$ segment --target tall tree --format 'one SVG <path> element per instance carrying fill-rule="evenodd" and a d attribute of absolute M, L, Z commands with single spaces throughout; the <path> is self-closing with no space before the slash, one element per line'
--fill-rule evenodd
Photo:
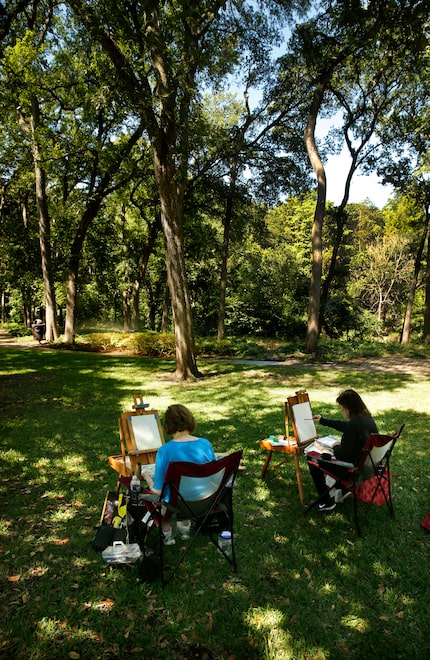
<path fill-rule="evenodd" d="M 15 99 L 15 105 L 19 125 L 26 136 L 33 158 L 36 204 L 38 216 L 42 274 L 45 293 L 46 338 L 53 341 L 59 337 L 55 287 L 52 265 L 51 234 L 51 221 L 47 196 L 47 188 L 45 158 L 43 136 L 46 127 L 43 120 L 38 92 L 39 88 L 38 75 L 40 71 L 38 64 L 38 52 L 44 44 L 52 18 L 52 10 L 48 6 L 46 14 L 41 17 L 36 14 L 32 15 L 25 36 L 17 41 L 4 55 L 4 80 L 9 80 Z M 33 31 L 38 25 L 39 20 L 42 26 L 37 32 Z"/>
<path fill-rule="evenodd" d="M 359 96 L 353 85 L 362 92 L 362 81 L 351 75 L 355 61 L 359 59 L 369 64 L 370 60 L 366 55 L 375 49 L 384 54 L 384 67 L 394 69 L 400 65 L 392 54 L 397 50 L 408 53 L 407 62 L 411 51 L 422 48 L 426 13 L 423 3 L 412 0 L 407 3 L 381 1 L 364 6 L 355 2 L 344 2 L 323 4 L 322 11 L 306 23 L 299 26 L 293 41 L 296 50 L 298 62 L 302 61 L 307 81 L 314 81 L 305 131 L 305 142 L 309 157 L 317 179 L 317 198 L 312 236 L 313 268 L 310 285 L 308 324 L 306 342 L 307 351 L 316 351 L 320 327 L 320 294 L 322 267 L 322 230 L 325 206 L 326 184 L 324 167 L 315 137 L 316 120 L 323 110 L 336 112 L 340 98 L 337 90 L 350 88 L 350 97 Z M 362 147 L 366 145 L 375 127 L 368 112 L 361 135 Z M 353 169 L 350 176 L 358 163 L 359 152 L 353 147 L 351 151 Z M 374 68 L 365 72 L 371 87 L 374 82 Z M 381 123 L 385 121 L 384 106 L 377 102 L 379 117 L 382 113 Z M 346 122 L 356 121 L 356 117 L 347 113 Z M 339 215 L 341 231 L 344 223 L 342 210 Z M 391 29 L 394 21 L 397 29 Z M 380 70 L 379 60 L 374 58 Z M 345 191 L 348 192 L 348 177 Z"/>
<path fill-rule="evenodd" d="M 166 249 L 166 267 L 175 327 L 176 351 L 176 374 L 181 380 L 202 375 L 197 368 L 193 322 L 187 280 L 183 244 L 183 203 L 187 180 L 187 171 L 190 117 L 196 96 L 196 77 L 208 62 L 208 56 L 215 36 L 211 30 L 223 4 L 221 0 L 193 3 L 178 3 L 173 11 L 170 5 L 155 0 L 130 4 L 122 1 L 108 2 L 96 8 L 86 0 L 69 0 L 70 5 L 82 21 L 91 35 L 103 48 L 109 56 L 117 72 L 117 83 L 127 96 L 136 112 L 144 122 L 152 150 L 154 171 L 160 198 L 161 219 Z"/>

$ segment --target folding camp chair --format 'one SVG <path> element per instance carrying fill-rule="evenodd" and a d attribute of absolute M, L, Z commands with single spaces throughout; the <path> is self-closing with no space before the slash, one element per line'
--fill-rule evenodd
<path fill-rule="evenodd" d="M 304 497 L 299 458 L 305 453 L 305 449 L 315 440 L 317 434 L 313 420 L 309 397 L 308 393 L 304 390 L 299 390 L 293 396 L 289 396 L 285 402 L 285 436 L 271 436 L 261 441 L 260 446 L 268 452 L 263 467 L 260 479 L 264 479 L 269 467 L 273 454 L 281 455 L 282 459 L 279 463 L 269 468 L 273 470 L 283 465 L 289 461 L 294 459 L 296 477 L 298 488 L 300 503 L 304 505 Z M 289 426 L 290 421 L 292 427 L 293 435 L 290 435 Z"/>
<path fill-rule="evenodd" d="M 169 463 L 161 495 L 143 495 L 142 498 L 146 500 L 149 510 L 144 519 L 147 526 L 158 529 L 161 578 L 164 586 L 171 580 L 199 534 L 206 533 L 213 544 L 236 571 L 237 567 L 234 540 L 234 526 L 232 490 L 243 452 L 240 450 L 216 460 L 202 464 L 178 461 Z M 191 520 L 190 537 L 171 571 L 166 575 L 164 560 L 165 549 L 163 539 L 162 523 L 171 522 L 173 525 L 175 520 Z M 229 530 L 231 534 L 231 555 L 218 547 L 218 535 L 221 530 Z M 194 494 L 190 498 L 189 493 Z"/>
<path fill-rule="evenodd" d="M 121 455 L 109 456 L 109 465 L 119 474 L 117 489 L 118 491 L 122 479 L 127 479 L 139 472 L 139 465 L 147 465 L 155 463 L 156 456 L 158 449 L 164 442 L 164 435 L 157 410 L 149 408 L 149 404 L 143 402 L 143 395 L 134 395 L 133 411 L 123 411 L 118 420 L 121 451 Z"/>
<path fill-rule="evenodd" d="M 402 424 L 397 431 L 391 435 L 375 434 L 369 435 L 363 448 L 361 457 L 357 466 L 334 458 L 330 460 L 323 459 L 318 453 L 308 452 L 308 462 L 322 470 L 325 475 L 329 477 L 331 481 L 325 492 L 307 507 L 306 513 L 323 501 L 330 492 L 339 489 L 351 491 L 354 504 L 354 516 L 356 528 L 359 536 L 361 536 L 361 528 L 359 523 L 358 514 L 357 500 L 361 499 L 369 504 L 378 503 L 382 505 L 386 504 L 391 517 L 394 513 L 392 501 L 390 459 L 395 444 L 406 425 Z M 371 488 L 366 488 L 367 494 L 366 498 L 361 497 L 361 492 L 367 484 Z"/>

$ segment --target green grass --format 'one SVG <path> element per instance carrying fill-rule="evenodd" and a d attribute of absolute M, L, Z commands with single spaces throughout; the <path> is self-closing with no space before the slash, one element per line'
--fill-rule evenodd
<path fill-rule="evenodd" d="M 429 656 L 429 536 L 418 524 L 430 508 L 428 479 L 430 459 L 428 448 L 430 386 L 429 377 L 400 373 L 340 370 L 303 364 L 300 368 L 198 362 L 206 377 L 192 384 L 173 381 L 173 361 L 46 350 L 0 349 L 1 465 L 0 657 L 37 659 L 64 658 L 98 659 L 125 658 L 291 659 L 425 658 Z M 209 438 L 219 452 L 243 448 L 246 471 L 239 474 L 235 497 L 238 567 L 236 576 L 203 536 L 170 585 L 163 591 L 159 583 L 138 584 L 136 567 L 108 567 L 91 546 L 106 491 L 115 487 L 116 475 L 108 466 L 107 457 L 119 449 L 117 418 L 122 409 L 130 407 L 134 392 L 144 392 L 148 401 L 162 413 L 172 401 L 190 406 L 198 421 L 198 433 Z M 264 457 L 258 442 L 270 433 L 283 431 L 283 400 L 299 388 L 307 388 L 315 412 L 337 415 L 335 398 L 339 390 L 350 385 L 362 393 L 382 432 L 390 432 L 406 421 L 406 428 L 393 454 L 395 518 L 391 519 L 384 508 L 372 507 L 360 539 L 355 533 L 351 500 L 331 514 L 305 513 L 299 502 L 292 463 L 259 480 Z M 315 495 L 304 463 L 304 487 L 307 501 Z M 177 555 L 178 547 L 165 548 L 169 558 Z"/>

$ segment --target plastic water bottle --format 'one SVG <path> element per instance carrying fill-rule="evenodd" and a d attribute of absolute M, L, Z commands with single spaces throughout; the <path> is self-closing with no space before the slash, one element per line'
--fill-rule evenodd
<path fill-rule="evenodd" d="M 141 483 L 138 477 L 134 474 L 132 477 L 130 485 L 131 500 L 133 504 L 138 504 L 138 495 L 141 489 Z"/>
<path fill-rule="evenodd" d="M 232 556 L 232 540 L 231 531 L 226 530 L 219 533 L 218 543 L 218 547 L 225 552 L 226 555 L 230 557 Z"/>

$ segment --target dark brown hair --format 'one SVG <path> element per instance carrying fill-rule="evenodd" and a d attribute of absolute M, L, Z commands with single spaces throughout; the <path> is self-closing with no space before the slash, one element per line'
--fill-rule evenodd
<path fill-rule="evenodd" d="M 167 408 L 164 419 L 164 430 L 167 435 L 172 435 L 177 432 L 188 431 L 191 433 L 195 430 L 196 426 L 194 417 L 188 408 L 180 404 L 173 404 Z"/>
<path fill-rule="evenodd" d="M 351 389 L 347 389 L 340 393 L 336 400 L 338 404 L 346 408 L 349 412 L 351 418 L 368 415 L 370 416 L 370 413 L 363 401 L 359 395 L 355 390 Z"/>

